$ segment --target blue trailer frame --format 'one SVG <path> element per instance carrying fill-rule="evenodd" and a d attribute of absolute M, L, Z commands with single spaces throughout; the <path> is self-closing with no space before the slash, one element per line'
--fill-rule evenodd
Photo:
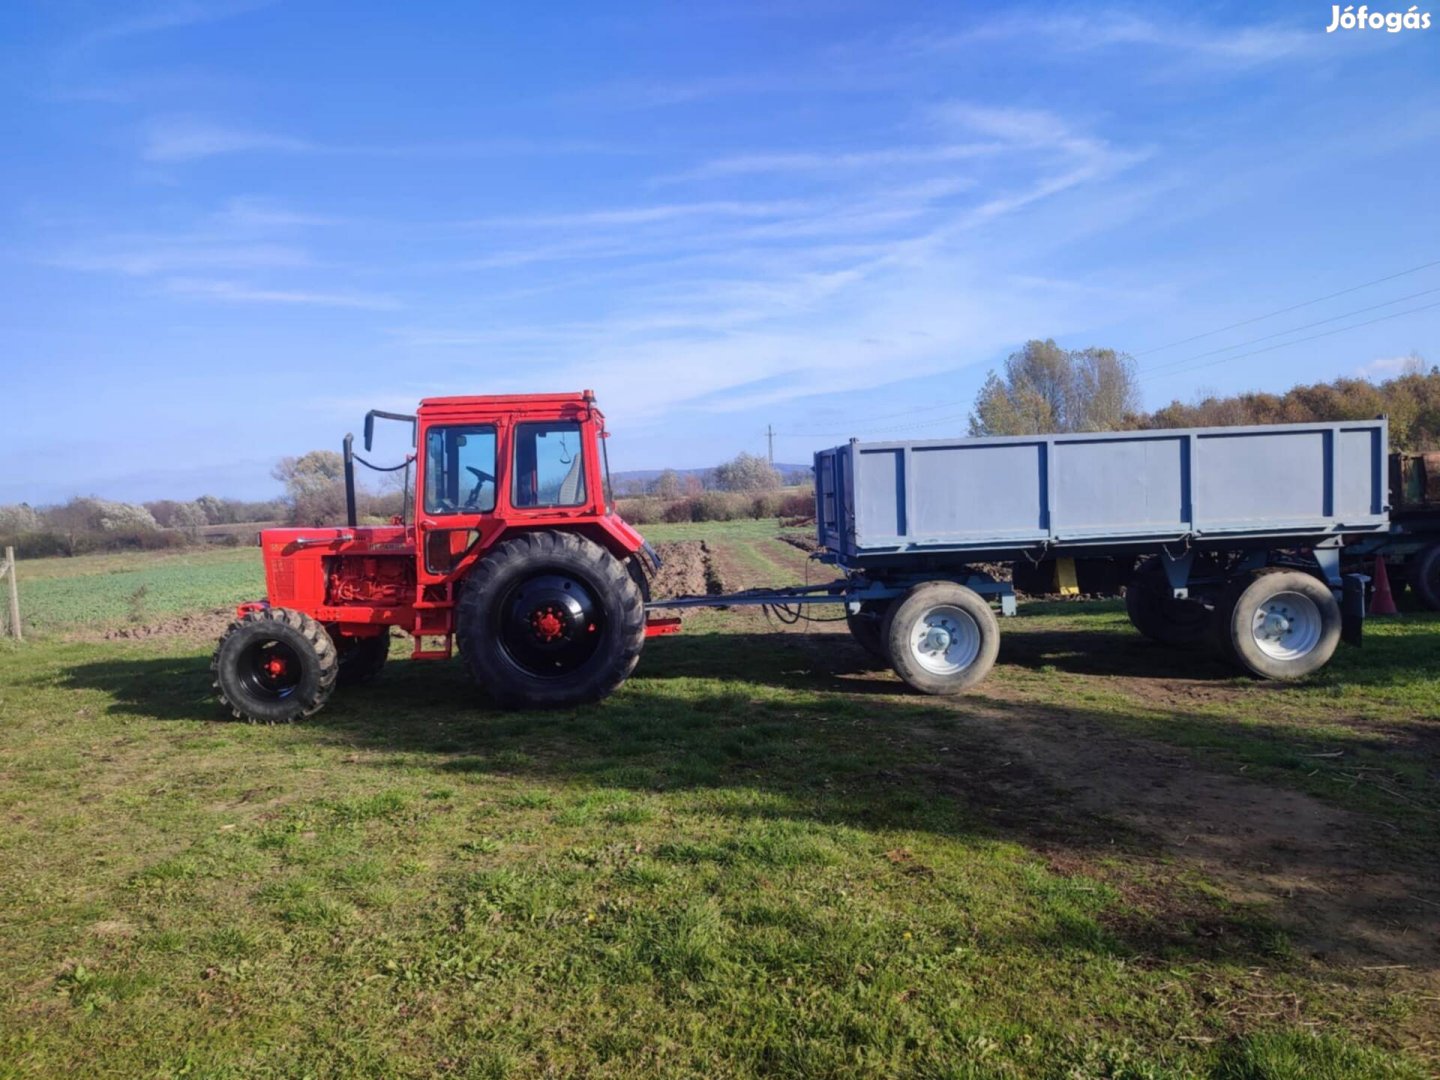
<path fill-rule="evenodd" d="M 1014 589 L 977 563 L 1111 561 L 1129 573 L 1137 557 L 1145 557 L 1131 582 L 1126 603 L 1137 629 L 1168 644 L 1199 641 L 1210 624 L 1220 625 L 1231 656 L 1255 674 L 1290 679 L 1324 664 L 1340 637 L 1358 643 L 1364 614 L 1365 578 L 1340 572 L 1344 544 L 1389 536 L 1388 422 L 1375 420 L 1260 426 L 848 443 L 815 454 L 817 557 L 843 571 L 844 578 L 830 584 L 654 601 L 653 608 L 758 605 L 797 615 L 805 604 L 842 604 L 857 638 L 873 647 L 878 639 L 903 679 L 926 692 L 945 693 L 974 684 L 993 661 L 998 630 L 991 613 L 974 605 L 997 601 L 1004 615 L 1016 612 Z M 968 660 L 930 671 L 927 662 L 956 650 Z"/>

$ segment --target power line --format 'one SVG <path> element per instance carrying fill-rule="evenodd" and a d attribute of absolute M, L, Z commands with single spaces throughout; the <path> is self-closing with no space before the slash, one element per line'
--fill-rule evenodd
<path fill-rule="evenodd" d="M 1440 287 L 1435 287 L 1373 305 L 1252 339 L 1215 349 L 1181 360 L 1172 361 L 1157 365 L 1139 374 L 1146 376 L 1161 373 L 1167 373 L 1172 369 L 1180 368 L 1192 361 L 1267 341 L 1280 337 L 1410 300 L 1440 292 Z"/>
<path fill-rule="evenodd" d="M 1440 300 L 1433 303 L 1382 316 L 1347 326 L 1336 328 L 1306 337 L 1280 343 L 1250 352 L 1222 358 L 1188 368 L 1180 368 L 1163 373 L 1167 375 L 1178 374 L 1265 353 L 1293 345 L 1315 340 L 1399 317 L 1440 307 Z"/>
<path fill-rule="evenodd" d="M 1238 322 L 1229 325 L 1132 354 L 1136 357 L 1147 355 L 1203 339 L 1230 330 L 1245 326 L 1338 297 L 1440 265 L 1440 260 L 1435 260 L 1323 296 Z"/>

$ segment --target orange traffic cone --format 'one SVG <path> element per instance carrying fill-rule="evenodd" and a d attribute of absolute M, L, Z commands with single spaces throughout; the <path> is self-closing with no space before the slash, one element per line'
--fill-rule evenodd
<path fill-rule="evenodd" d="M 1398 611 L 1391 590 L 1385 561 L 1383 556 L 1377 556 L 1374 577 L 1374 590 L 1369 615 L 1374 616 L 1397 615 Z"/>

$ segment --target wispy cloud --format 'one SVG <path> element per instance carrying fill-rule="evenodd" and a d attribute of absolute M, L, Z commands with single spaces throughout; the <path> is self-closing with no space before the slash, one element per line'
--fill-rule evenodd
<path fill-rule="evenodd" d="M 103 240 L 89 247 L 63 251 L 44 260 L 51 265 L 77 270 L 118 273 L 126 276 L 143 277 L 171 272 L 202 269 L 264 269 L 305 267 L 313 265 L 313 260 L 303 249 L 287 245 L 266 243 L 222 242 L 213 238 L 119 237 Z"/>
<path fill-rule="evenodd" d="M 218 220 L 233 228 L 263 230 L 315 226 L 333 226 L 347 223 L 344 218 L 292 209 L 274 199 L 243 196 L 230 199 L 217 216 Z"/>
<path fill-rule="evenodd" d="M 481 140 L 462 139 L 421 142 L 369 143 L 331 142 L 191 115 L 166 115 L 151 118 L 141 127 L 139 153 L 144 160 L 158 164 L 179 164 L 208 158 L 249 153 L 415 159 L 452 159 L 613 154 L 620 155 L 633 153 L 633 148 L 591 140 L 504 138 Z"/>
<path fill-rule="evenodd" d="M 762 153 L 741 154 L 713 159 L 691 169 L 658 177 L 655 183 L 666 183 L 734 177 L 753 174 L 830 172 L 836 170 L 855 171 L 942 164 L 971 160 L 993 154 L 998 148 L 995 144 L 974 143 L 950 145 L 893 147 L 860 151 Z"/>
<path fill-rule="evenodd" d="M 912 52 L 923 53 L 968 49 L 1002 40 L 1045 40 L 1046 47 L 1074 53 L 1123 47 L 1146 49 L 1215 65 L 1252 66 L 1291 59 L 1314 52 L 1322 43 L 1323 34 L 1316 33 L 1314 28 L 1286 23 L 1250 24 L 1213 23 L 1179 14 L 1163 20 L 1120 8 L 1079 13 L 1021 10 L 992 18 L 957 33 L 911 33 L 903 43 Z"/>
<path fill-rule="evenodd" d="M 1408 355 L 1376 358 L 1359 367 L 1354 374 L 1361 378 L 1375 380 L 1382 380 L 1410 374 L 1422 374 L 1426 369 L 1424 358 L 1419 353 L 1413 352 Z"/>
<path fill-rule="evenodd" d="M 234 18 L 275 4 L 278 0 L 182 0 L 175 2 L 133 6 L 123 16 L 97 25 L 60 47 L 54 58 L 50 86 L 43 94 L 52 100 L 121 103 L 154 96 L 173 96 L 182 89 L 193 93 L 196 87 L 214 85 L 217 79 L 212 71 L 200 71 L 191 67 L 145 72 L 127 70 L 123 74 L 105 70 L 102 60 L 108 48 L 138 37 L 174 31 Z"/>
<path fill-rule="evenodd" d="M 103 41 L 171 30 L 201 24 L 224 20 L 275 4 L 277 0 L 182 0 L 178 2 L 152 4 L 129 12 L 123 17 L 95 28 L 81 38 L 81 45 L 92 45 Z"/>
<path fill-rule="evenodd" d="M 799 201 L 751 202 L 729 200 L 688 203 L 676 203 L 588 210 L 554 214 L 525 214 L 487 217 L 463 223 L 469 226 L 487 228 L 567 228 L 594 226 L 632 226 L 701 218 L 768 218 L 803 210 L 807 204 Z"/>
<path fill-rule="evenodd" d="M 215 156 L 257 151 L 286 153 L 305 152 L 315 149 L 314 144 L 288 135 L 223 125 L 192 117 L 169 117 L 152 120 L 143 131 L 141 155 L 145 160 L 156 163 L 182 163 Z"/>
<path fill-rule="evenodd" d="M 163 283 L 168 291 L 183 295 L 226 302 L 272 304 L 378 310 L 394 310 L 402 306 L 394 298 L 378 295 L 338 292 L 319 292 L 293 289 L 267 288 L 226 280 L 183 278 L 168 278 Z"/>

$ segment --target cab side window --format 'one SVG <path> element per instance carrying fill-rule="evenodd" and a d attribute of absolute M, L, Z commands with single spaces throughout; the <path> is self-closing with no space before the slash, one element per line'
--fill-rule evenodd
<path fill-rule="evenodd" d="M 580 506 L 586 501 L 584 463 L 580 424 L 571 422 L 523 423 L 516 428 L 514 481 L 512 499 L 514 506 L 523 508 Z"/>
<path fill-rule="evenodd" d="M 496 508 L 496 428 L 486 425 L 432 427 L 427 431 L 425 443 L 425 510 L 429 514 L 490 513 Z"/>

